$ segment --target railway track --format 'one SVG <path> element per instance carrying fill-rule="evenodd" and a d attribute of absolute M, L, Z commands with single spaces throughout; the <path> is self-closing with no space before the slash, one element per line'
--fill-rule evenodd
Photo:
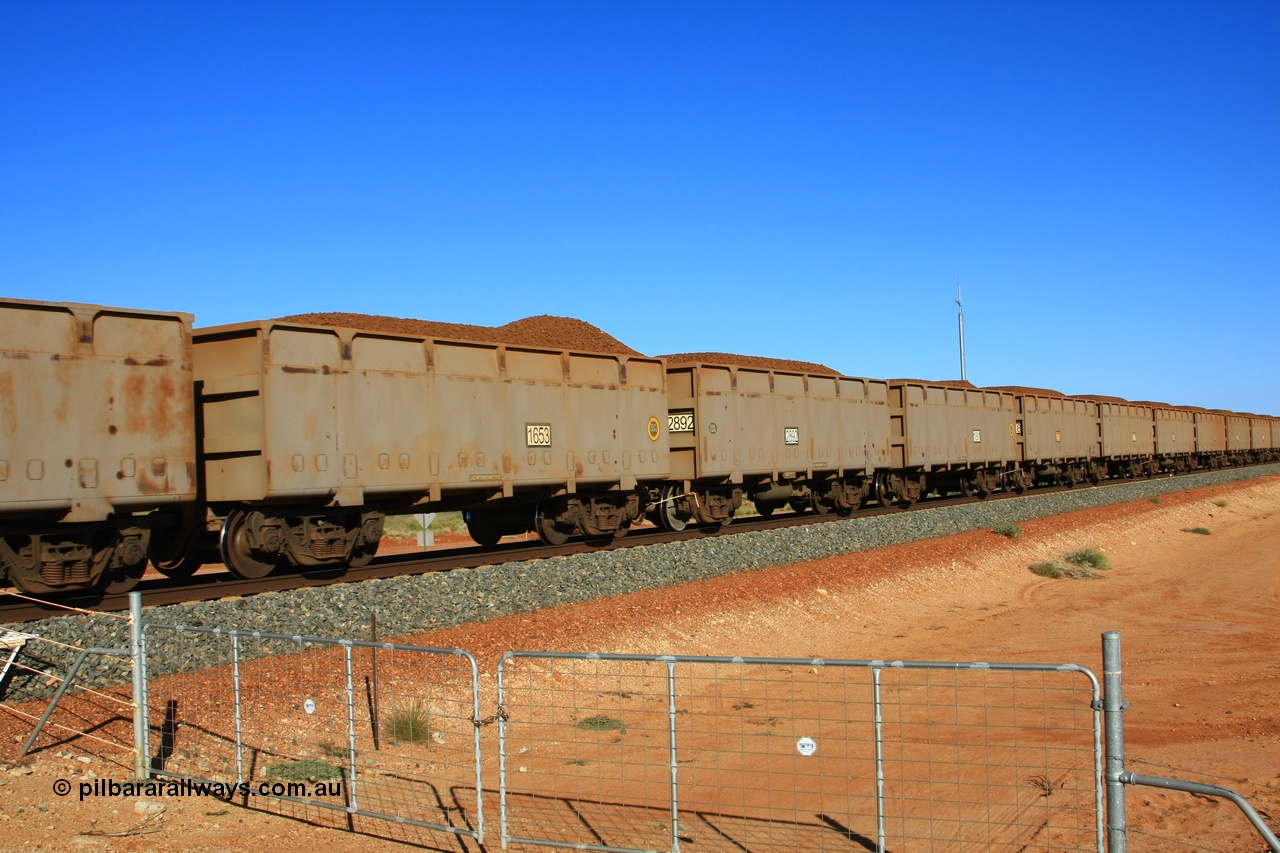
<path fill-rule="evenodd" d="M 640 528 L 604 546 L 592 545 L 579 538 L 558 546 L 545 545 L 539 541 L 503 543 L 489 550 L 476 546 L 377 557 L 366 567 L 332 569 L 310 572 L 283 572 L 252 580 L 239 578 L 227 571 L 204 570 L 186 579 L 144 578 L 134 590 L 142 593 L 144 606 L 171 605 L 354 582 L 413 574 L 421 574 L 620 549 L 714 536 L 821 523 L 902 512 L 903 507 L 870 507 L 846 516 L 787 512 L 768 518 L 745 515 L 723 528 L 710 530 L 690 528 L 680 532 L 667 532 L 655 527 Z M 42 599 L 26 596 L 19 598 L 11 589 L 0 592 L 6 600 L 0 606 L 0 624 L 28 622 L 66 614 L 68 609 L 101 612 L 128 610 L 128 594 L 110 595 L 75 593 Z M 924 501 L 920 508 L 938 507 L 975 500 L 965 498 Z"/>
<path fill-rule="evenodd" d="M 502 543 L 490 550 L 476 546 L 377 557 L 366 566 L 302 572 L 279 572 L 260 579 L 240 579 L 228 571 L 204 570 L 186 579 L 144 578 L 134 590 L 143 594 L 144 606 L 171 605 L 344 583 L 502 564 L 592 552 L 608 551 L 684 540 L 833 522 L 925 509 L 1004 500 L 1025 496 L 1014 493 L 997 492 L 984 497 L 947 496 L 925 499 L 909 506 L 866 507 L 847 515 L 786 512 L 769 517 L 743 516 L 722 528 L 690 528 L 676 533 L 653 527 L 639 528 L 605 545 L 592 545 L 579 538 L 554 547 L 538 541 Z M 128 610 L 128 594 L 110 595 L 75 593 L 43 599 L 17 595 L 12 589 L 0 591 L 0 624 L 37 621 L 79 610 L 105 612 Z M 1032 496 L 1071 491 L 1067 486 L 1046 486 L 1027 492 Z M 1135 482 L 1127 479 L 1105 482 L 1096 488 L 1121 486 Z"/>

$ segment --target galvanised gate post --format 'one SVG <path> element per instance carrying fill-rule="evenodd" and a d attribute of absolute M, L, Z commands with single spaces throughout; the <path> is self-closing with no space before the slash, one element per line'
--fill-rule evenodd
<path fill-rule="evenodd" d="M 1125 760 L 1124 749 L 1123 714 L 1127 707 L 1122 698 L 1122 679 L 1120 633 L 1112 631 L 1103 633 L 1103 661 L 1104 691 L 1103 704 L 1106 744 L 1105 775 L 1107 810 L 1107 841 L 1109 853 L 1124 853 L 1127 849 L 1127 823 L 1124 784 L 1122 780 Z"/>

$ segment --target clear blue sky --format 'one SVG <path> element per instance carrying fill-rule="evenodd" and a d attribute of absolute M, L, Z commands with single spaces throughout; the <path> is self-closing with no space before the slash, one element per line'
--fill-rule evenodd
<path fill-rule="evenodd" d="M 1280 2 L 465 2 L 77 2 L 0 0 L 0 295 L 191 311 L 202 326 L 316 310 L 340 310 L 493 325 L 541 312 L 583 318 L 647 354 L 712 349 L 823 362 L 853 376 L 951 378 L 958 376 L 955 284 L 963 282 L 969 378 L 980 385 L 1017 384 L 1280 414 Z"/>

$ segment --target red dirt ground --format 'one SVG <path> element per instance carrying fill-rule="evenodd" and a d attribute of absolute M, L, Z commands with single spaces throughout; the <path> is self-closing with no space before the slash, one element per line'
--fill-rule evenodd
<path fill-rule="evenodd" d="M 1123 634 L 1128 766 L 1133 771 L 1224 785 L 1245 794 L 1274 827 L 1280 823 L 1280 619 L 1280 476 L 1024 523 L 1016 541 L 984 531 L 755 572 L 433 632 L 410 638 L 418 643 L 473 651 L 490 685 L 500 652 L 513 649 L 654 653 L 1055 662 L 1078 662 L 1101 674 L 1100 634 L 1113 629 Z M 90 767 L 101 778 L 128 779 L 127 757 L 84 739 L 41 751 L 25 766 L 0 777 L 0 848 L 13 849 L 141 851 L 148 850 L 380 850 L 398 844 L 190 798 L 166 800 L 159 832 L 111 837 L 78 833 L 130 831 L 142 822 L 132 800 L 62 800 L 50 793 L 53 780 Z M 1129 788 L 1130 850 L 1264 850 L 1234 805 L 1173 792 Z M 1027 565 L 1082 547 L 1100 548 L 1114 564 L 1102 581 L 1048 580 L 1028 572 Z M 12 759 L 27 728 L 0 714 L 0 758 Z M 1184 531 L 1208 527 L 1208 536 Z"/>

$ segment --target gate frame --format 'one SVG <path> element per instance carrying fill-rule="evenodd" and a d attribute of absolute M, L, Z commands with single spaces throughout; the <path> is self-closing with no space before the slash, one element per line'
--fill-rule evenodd
<path fill-rule="evenodd" d="M 483 789 L 481 774 L 481 747 L 478 667 L 472 654 L 464 650 L 419 646 L 409 644 L 315 637 L 297 634 L 290 635 L 251 630 L 187 626 L 141 621 L 137 646 L 137 683 L 142 691 L 137 701 L 142 723 L 140 736 L 135 733 L 135 741 L 142 749 L 138 762 L 142 767 L 141 779 L 151 778 L 146 756 L 150 756 L 149 679 L 147 668 L 147 635 L 152 629 L 165 630 L 181 634 L 192 633 L 229 637 L 231 642 L 236 761 L 236 784 L 244 783 L 239 648 L 240 638 L 275 640 L 343 648 L 348 706 L 348 805 L 340 806 L 314 799 L 271 794 L 262 795 L 272 798 L 400 824 L 405 824 L 472 838 L 484 845 Z M 471 830 L 418 820 L 408 817 L 365 810 L 358 807 L 358 794 L 354 715 L 355 699 L 352 662 L 353 648 L 421 653 L 462 658 L 469 664 L 471 679 L 471 703 L 473 731 L 472 756 L 476 797 L 476 828 Z M 188 779 L 200 778 L 158 770 L 159 775 Z"/>
<path fill-rule="evenodd" d="M 1103 704 L 1099 680 L 1089 668 L 1074 664 L 1060 664 L 828 659 L 816 658 L 789 658 L 548 652 L 507 652 L 500 659 L 497 670 L 497 694 L 499 710 L 499 800 L 500 842 L 504 851 L 510 843 L 601 851 L 605 853 L 637 853 L 633 849 L 587 844 L 570 844 L 548 840 L 510 836 L 508 831 L 506 723 L 509 717 L 505 709 L 505 668 L 509 660 L 524 659 L 645 662 L 665 664 L 667 671 L 671 777 L 671 853 L 679 853 L 679 817 L 676 745 L 675 667 L 676 663 L 827 667 L 871 670 L 873 679 L 877 804 L 877 850 L 885 851 L 885 811 L 881 717 L 880 674 L 883 669 L 907 669 L 957 671 L 1044 672 L 1069 672 L 1082 674 L 1089 679 L 1092 696 L 1089 706 L 1093 719 L 1094 784 L 1096 849 L 1103 852 L 1105 835 L 1104 794 L 1110 795 L 1110 786 L 1105 783 L 1103 764 Z"/>

